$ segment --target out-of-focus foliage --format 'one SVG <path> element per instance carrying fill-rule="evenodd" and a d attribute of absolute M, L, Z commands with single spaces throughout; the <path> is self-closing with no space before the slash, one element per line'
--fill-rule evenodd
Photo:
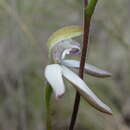
<path fill-rule="evenodd" d="M 45 129 L 44 118 L 45 113 L 44 106 L 44 99 L 43 101 L 45 84 L 42 70 L 47 63 L 48 63 L 46 42 L 51 33 L 66 25 L 82 24 L 82 2 L 78 0 L 51 0 L 53 1 L 45 0 L 1 0 L 0 3 L 0 130 L 41 130 Z M 88 61 L 90 63 L 108 70 L 113 74 L 112 78 L 103 80 L 95 78 L 94 79 L 89 76 L 86 77 L 88 84 L 103 101 L 113 109 L 113 116 L 107 116 L 95 110 L 85 102 L 81 101 L 80 109 L 76 129 L 79 130 L 130 130 L 130 80 L 129 81 L 130 73 L 130 58 L 129 54 L 130 48 L 130 28 L 129 30 L 130 22 L 130 0 L 99 0 L 92 22 L 91 27 L 89 51 L 88 56 L 89 56 Z M 61 100 L 57 102 L 53 99 L 53 114 L 53 126 L 54 130 L 62 130 L 67 129 L 70 120 L 74 99 L 75 91 L 71 86 L 67 88 L 67 92 Z"/>

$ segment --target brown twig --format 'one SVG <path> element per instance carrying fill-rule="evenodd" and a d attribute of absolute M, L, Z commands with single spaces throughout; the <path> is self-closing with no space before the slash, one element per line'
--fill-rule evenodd
<path fill-rule="evenodd" d="M 86 57 L 88 45 L 88 40 L 89 30 L 90 24 L 90 20 L 88 20 L 85 14 L 85 8 L 87 7 L 88 1 L 86 0 L 84 0 L 84 29 L 83 42 L 82 53 L 80 63 L 79 75 L 82 80 L 83 78 L 84 67 L 85 63 Z M 70 125 L 69 130 L 73 130 L 74 128 L 74 124 L 75 126 L 76 119 L 78 112 L 80 100 L 80 95 L 77 91 L 76 93 L 75 102 L 74 104 L 73 111 L 71 119 L 71 121 Z"/>
<path fill-rule="evenodd" d="M 91 17 L 95 8 L 97 1 L 98 0 L 91 0 L 90 4 L 88 6 L 88 0 L 84 0 L 84 28 L 83 43 L 82 52 L 80 62 L 79 76 L 82 80 L 84 76 L 84 67 L 86 59 L 87 52 L 88 48 L 88 41 L 89 33 L 90 25 Z M 80 95 L 77 91 L 76 93 L 75 102 L 73 107 L 73 111 L 71 119 L 71 121 L 70 125 L 69 130 L 73 130 L 75 125 L 76 120 L 78 112 L 80 100 Z"/>

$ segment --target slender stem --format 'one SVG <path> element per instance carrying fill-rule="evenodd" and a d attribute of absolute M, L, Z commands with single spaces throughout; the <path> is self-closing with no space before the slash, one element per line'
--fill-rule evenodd
<path fill-rule="evenodd" d="M 79 76 L 82 80 L 84 76 L 84 67 L 86 59 L 87 52 L 88 48 L 88 43 L 89 31 L 91 19 L 91 17 L 94 11 L 97 1 L 98 0 L 90 0 L 89 4 L 88 1 L 89 0 L 84 0 L 84 30 L 83 41 L 83 45 L 81 57 L 80 62 Z M 80 94 L 77 92 L 76 91 L 75 101 L 73 109 L 72 117 L 71 118 L 71 122 L 69 128 L 69 130 L 73 130 L 74 128 L 77 116 L 80 102 Z"/>
<path fill-rule="evenodd" d="M 46 113 L 46 129 L 48 130 L 52 130 L 51 123 L 51 116 L 50 103 L 52 91 L 52 89 L 48 83 L 47 82 L 46 90 L 44 91 L 46 91 L 45 95 L 45 99 Z"/>

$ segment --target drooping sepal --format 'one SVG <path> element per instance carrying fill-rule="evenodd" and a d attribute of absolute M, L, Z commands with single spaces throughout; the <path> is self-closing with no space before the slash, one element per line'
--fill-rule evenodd
<path fill-rule="evenodd" d="M 100 78 L 104 78 L 111 77 L 112 74 L 109 72 L 105 70 L 101 69 L 89 64 L 85 64 L 85 67 L 84 65 L 85 68 L 84 67 L 85 71 L 86 73 L 92 76 Z M 66 66 L 74 68 L 79 69 L 80 65 L 80 61 L 74 60 L 62 60 L 61 63 Z"/>
<path fill-rule="evenodd" d="M 79 76 L 67 68 L 68 67 L 62 66 L 62 72 L 64 77 L 69 81 L 71 82 L 69 83 L 72 83 L 77 90 L 86 101 L 95 108 L 100 111 L 104 113 L 110 114 L 111 116 L 112 112 L 111 108 L 110 108 L 99 99 L 91 90 Z"/>

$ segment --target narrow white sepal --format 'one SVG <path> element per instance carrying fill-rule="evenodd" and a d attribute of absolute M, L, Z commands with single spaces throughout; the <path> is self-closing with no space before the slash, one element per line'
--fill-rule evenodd
<path fill-rule="evenodd" d="M 48 65 L 45 69 L 45 78 L 46 78 L 48 82 L 51 86 L 54 92 L 57 99 L 62 96 L 64 95 L 65 91 L 64 83 L 62 77 L 62 69 L 60 65 L 56 64 L 51 64 L 53 65 Z"/>
<path fill-rule="evenodd" d="M 103 78 L 112 76 L 110 75 L 112 74 L 104 70 L 98 68 L 94 66 L 89 64 L 85 64 L 85 72 L 90 75 L 96 77 Z M 78 69 L 77 68 L 79 69 L 80 65 L 80 62 L 76 60 L 62 60 L 61 63 L 66 66 L 74 68 Z"/>
<path fill-rule="evenodd" d="M 90 104 L 94 107 L 100 111 L 108 114 L 112 114 L 112 112 L 111 108 L 110 108 L 106 105 L 99 99 L 97 97 L 88 87 L 82 79 L 76 74 L 70 70 L 66 67 L 62 65 L 62 72 L 64 77 L 71 82 L 81 95 L 82 96 L 83 96 L 85 100 L 87 100 L 89 104 Z"/>

